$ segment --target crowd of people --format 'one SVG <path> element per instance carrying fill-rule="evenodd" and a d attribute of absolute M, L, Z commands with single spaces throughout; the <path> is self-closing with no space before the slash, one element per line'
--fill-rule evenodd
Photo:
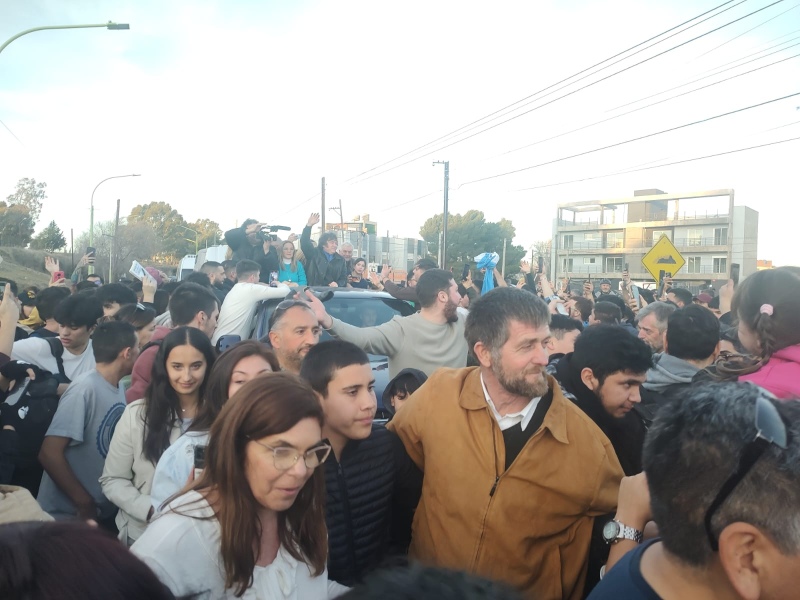
<path fill-rule="evenodd" d="M 224 263 L 208 262 L 180 283 L 151 266 L 142 281 L 111 283 L 85 272 L 93 257 L 84 257 L 71 279 L 53 278 L 50 287 L 18 289 L 6 281 L 0 315 L 0 598 L 118 598 L 480 598 L 509 599 L 794 598 L 800 564 L 800 530 L 797 525 L 800 473 L 800 268 L 784 267 L 752 274 L 736 286 L 731 279 L 715 293 L 696 294 L 668 279 L 658 290 L 637 289 L 625 273 L 616 291 L 610 281 L 555 282 L 523 260 L 518 283 L 504 281 L 490 261 L 458 278 L 429 258 L 420 258 L 401 286 L 387 264 L 377 273 L 328 231 L 310 240 L 320 215 L 311 214 L 301 235 L 282 240 L 256 219 L 225 233 L 232 257 Z M 412 304 L 416 311 L 379 325 L 356 327 L 328 314 L 326 289 L 371 288 Z M 275 298 L 266 336 L 251 340 L 257 304 Z M 370 353 L 388 357 L 389 382 L 378 399 Z M 379 408 L 390 416 L 387 424 L 375 419 Z M 59 273 L 57 261 L 47 259 L 47 270 Z"/>

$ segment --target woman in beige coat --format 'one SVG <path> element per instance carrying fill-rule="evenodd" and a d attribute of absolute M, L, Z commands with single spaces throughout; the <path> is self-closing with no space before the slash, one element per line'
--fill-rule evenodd
<path fill-rule="evenodd" d="M 163 340 L 153 366 L 153 375 L 144 397 L 127 406 L 114 432 L 100 481 L 104 495 L 120 508 L 116 520 L 120 539 L 130 545 L 143 533 L 153 513 L 151 501 L 149 496 L 156 464 L 163 453 L 189 426 L 193 419 L 205 411 L 213 409 L 204 402 L 206 382 L 214 360 L 214 353 L 209 338 L 197 328 L 181 327 L 170 332 Z"/>

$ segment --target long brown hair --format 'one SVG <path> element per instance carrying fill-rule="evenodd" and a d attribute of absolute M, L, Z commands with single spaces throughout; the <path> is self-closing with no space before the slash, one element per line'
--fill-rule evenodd
<path fill-rule="evenodd" d="M 209 431 L 228 398 L 228 392 L 233 372 L 237 364 L 242 360 L 251 356 L 260 356 L 269 364 L 272 371 L 276 373 L 280 371 L 279 363 L 274 353 L 263 344 L 254 340 L 246 340 L 240 342 L 227 350 L 216 360 L 208 377 L 204 401 L 198 408 L 197 413 L 188 430 L 193 431 Z"/>
<path fill-rule="evenodd" d="M 245 474 L 246 449 L 251 439 L 258 439 L 288 431 L 303 419 L 312 418 L 323 424 L 323 413 L 319 401 L 309 385 L 294 375 L 286 373 L 277 373 L 256 378 L 243 386 L 224 407 L 212 426 L 205 458 L 205 467 L 199 479 L 187 488 L 196 490 L 206 497 L 214 497 L 212 505 L 221 530 L 220 549 L 224 567 L 226 589 L 234 588 L 238 598 L 252 585 L 258 545 L 262 530 L 258 514 L 260 506 L 253 495 Z M 281 546 L 297 560 L 306 563 L 314 577 L 324 573 L 327 557 L 327 533 L 324 511 L 324 470 L 318 467 L 301 490 L 290 508 L 278 514 L 278 533 Z"/>
<path fill-rule="evenodd" d="M 297 271 L 297 250 L 293 242 L 287 240 L 281 244 L 280 263 L 281 269 L 285 263 L 284 262 L 283 251 L 287 243 L 288 244 L 292 244 L 293 252 L 291 260 L 289 264 L 289 269 L 292 273 Z"/>
<path fill-rule="evenodd" d="M 775 269 L 760 271 L 746 278 L 737 289 L 732 300 L 731 311 L 737 320 L 744 323 L 755 335 L 759 343 L 759 351 L 751 357 L 735 355 L 720 360 L 715 364 L 719 376 L 728 377 L 748 374 L 759 370 L 777 350 L 800 343 L 800 267 L 781 267 Z"/>

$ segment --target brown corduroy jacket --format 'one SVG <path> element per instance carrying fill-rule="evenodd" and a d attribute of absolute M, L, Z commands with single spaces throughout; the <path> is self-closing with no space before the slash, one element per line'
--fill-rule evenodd
<path fill-rule="evenodd" d="M 547 377 L 554 397 L 541 425 L 506 471 L 504 438 L 483 394 L 479 367 L 462 369 L 439 369 L 410 399 L 387 426 L 400 436 L 410 456 L 424 473 L 422 494 L 414 519 L 410 555 L 423 563 L 467 571 L 508 583 L 535 600 L 578 599 L 582 595 L 594 517 L 615 510 L 622 470 L 609 440 L 581 410 L 563 396 L 553 377 Z"/>

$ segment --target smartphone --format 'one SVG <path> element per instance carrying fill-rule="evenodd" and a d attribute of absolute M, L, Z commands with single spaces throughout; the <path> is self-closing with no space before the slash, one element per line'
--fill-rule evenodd
<path fill-rule="evenodd" d="M 624 265 L 624 270 L 629 273 L 629 263 L 626 262 Z"/>
<path fill-rule="evenodd" d="M 738 285 L 740 274 L 740 264 L 733 263 L 731 264 L 730 277 L 734 281 L 734 286 Z"/>
<path fill-rule="evenodd" d="M 204 468 L 205 464 L 205 457 L 206 445 L 195 445 L 194 448 L 194 479 L 199 478 Z"/>
<path fill-rule="evenodd" d="M 91 246 L 87 246 L 85 254 L 90 256 L 93 257 L 96 255 L 96 248 Z"/>
<path fill-rule="evenodd" d="M 631 291 L 632 295 L 636 302 L 637 307 L 641 309 L 640 296 L 639 290 L 638 286 L 631 286 Z"/>
<path fill-rule="evenodd" d="M 278 272 L 270 272 L 269 283 L 270 287 L 277 287 L 278 283 Z"/>
<path fill-rule="evenodd" d="M 377 270 L 376 272 L 380 274 L 382 271 L 383 265 L 379 265 L 377 266 Z"/>
<path fill-rule="evenodd" d="M 14 406 L 20 400 L 27 390 L 30 384 L 30 378 L 25 378 L 25 379 L 17 383 L 15 388 L 12 391 L 6 398 L 5 403 L 10 406 Z"/>
<path fill-rule="evenodd" d="M 470 272 L 470 268 L 469 264 L 464 264 L 461 275 L 461 281 L 465 281 L 468 277 Z"/>
<path fill-rule="evenodd" d="M 544 263 L 544 259 L 541 255 L 538 258 L 538 270 L 537 272 L 541 274 L 543 271 Z"/>
<path fill-rule="evenodd" d="M 57 271 L 53 273 L 53 282 L 58 281 L 65 278 L 65 272 L 63 271 Z"/>

